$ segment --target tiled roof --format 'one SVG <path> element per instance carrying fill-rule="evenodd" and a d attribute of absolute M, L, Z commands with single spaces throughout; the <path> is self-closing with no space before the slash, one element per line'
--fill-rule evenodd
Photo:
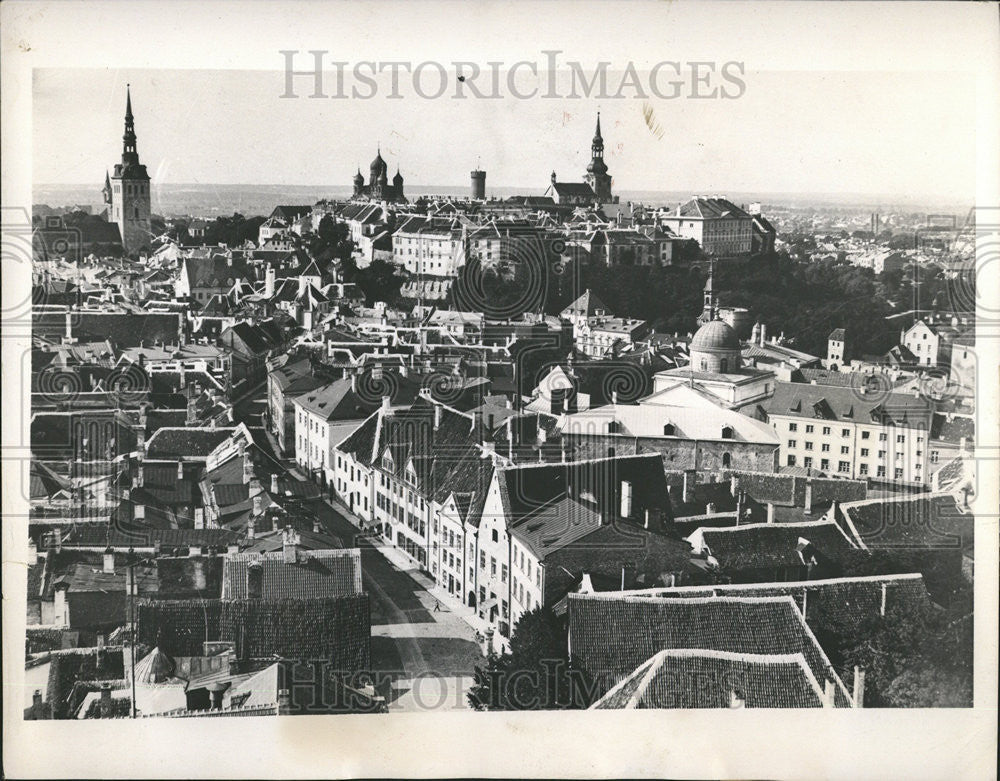
<path fill-rule="evenodd" d="M 749 214 L 725 198 L 693 198 L 678 207 L 677 215 L 684 217 L 700 217 L 709 219 L 716 218 L 750 218 Z"/>
<path fill-rule="evenodd" d="M 928 590 L 920 573 L 909 573 L 852 577 L 840 577 L 791 582 L 723 584 L 656 588 L 626 592 L 632 596 L 647 596 L 665 598 L 754 597 L 791 597 L 813 631 L 824 637 L 826 632 L 843 633 L 847 627 L 862 627 L 868 622 L 901 605 L 919 606 L 928 604 Z"/>
<path fill-rule="evenodd" d="M 931 431 L 931 439 L 937 441 L 943 441 L 958 445 L 964 437 L 970 446 L 974 442 L 975 434 L 975 421 L 972 417 L 954 416 L 950 421 L 947 415 L 935 414 Z"/>
<path fill-rule="evenodd" d="M 586 183 L 560 182 L 556 182 L 552 184 L 552 189 L 561 197 L 565 196 L 593 198 L 596 197 L 592 187 Z"/>
<path fill-rule="evenodd" d="M 795 708 L 822 707 L 824 693 L 801 653 L 785 654 L 746 654 L 694 649 L 668 649 L 657 653 L 591 707 L 597 709 L 731 708 L 736 697 L 748 708 Z"/>
<path fill-rule="evenodd" d="M 835 561 L 857 547 L 845 534 L 837 524 L 831 521 L 809 521 L 797 523 L 749 524 L 740 526 L 715 528 L 702 526 L 687 538 L 697 551 L 706 546 L 711 556 L 716 559 L 724 571 L 737 571 L 803 566 L 814 552 L 828 561 Z M 800 550 L 800 539 L 808 542 L 808 548 Z"/>
<path fill-rule="evenodd" d="M 173 458 L 204 459 L 219 445 L 236 432 L 235 428 L 223 428 L 165 427 L 157 430 L 146 444 L 146 454 L 148 458 L 169 459 Z"/>
<path fill-rule="evenodd" d="M 595 315 L 599 309 L 606 313 L 609 311 L 605 304 L 600 300 L 598 296 L 587 289 L 582 295 L 563 310 L 560 314 L 564 316 L 579 316 L 590 317 Z"/>
<path fill-rule="evenodd" d="M 862 389 L 778 382 L 775 387 L 774 395 L 765 405 L 768 415 L 792 416 L 807 419 L 817 419 L 833 421 L 887 425 L 891 422 L 898 426 L 928 426 L 933 406 L 927 399 L 909 394 L 877 391 L 864 393 Z"/>
<path fill-rule="evenodd" d="M 230 288 L 237 280 L 248 278 L 249 272 L 244 253 L 233 253 L 231 260 L 225 254 L 217 253 L 203 258 L 192 257 L 186 258 L 184 262 L 184 271 L 191 289 L 202 288 Z"/>
<path fill-rule="evenodd" d="M 260 599 L 300 599 L 334 597 L 358 594 L 362 591 L 360 550 L 356 549 L 341 550 L 327 550 L 299 551 L 295 563 L 285 563 L 282 552 L 236 554 L 228 556 L 224 565 L 222 593 L 223 600 L 249 598 L 248 584 L 249 570 L 258 565 L 262 573 Z"/>
<path fill-rule="evenodd" d="M 666 649 L 699 649 L 742 654 L 780 655 L 802 653 L 817 682 L 834 681 L 837 704 L 847 704 L 849 695 L 791 597 L 764 598 L 716 597 L 705 599 L 668 599 L 601 594 L 570 594 L 569 599 L 569 644 L 572 655 L 597 684 L 601 695 L 630 675 L 652 656 Z"/>
<path fill-rule="evenodd" d="M 974 532 L 975 520 L 972 514 L 960 506 L 955 497 L 950 494 L 918 494 L 900 499 L 880 499 L 843 504 L 837 521 L 847 526 L 847 533 L 859 537 L 863 545 L 869 549 L 894 550 L 961 550 L 971 553 L 974 548 Z"/>

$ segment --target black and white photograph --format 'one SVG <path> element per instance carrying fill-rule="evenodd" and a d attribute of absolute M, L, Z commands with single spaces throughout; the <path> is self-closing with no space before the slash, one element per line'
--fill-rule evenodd
<path fill-rule="evenodd" d="M 3 513 L 5 774 L 14 777 L 681 776 L 995 778 L 1000 260 L 998 4 L 920 3 L 204 3 L 14 3 L 3 4 Z"/>

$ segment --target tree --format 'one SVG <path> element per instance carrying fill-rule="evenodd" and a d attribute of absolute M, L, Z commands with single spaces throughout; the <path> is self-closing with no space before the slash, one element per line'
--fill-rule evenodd
<path fill-rule="evenodd" d="M 470 706 L 477 710 L 541 710 L 586 708 L 590 703 L 586 680 L 579 671 L 572 669 L 568 658 L 566 629 L 550 609 L 537 608 L 523 615 L 515 628 L 510 641 L 510 653 L 489 655 L 485 667 L 477 667 L 474 674 L 474 684 L 467 695 Z"/>

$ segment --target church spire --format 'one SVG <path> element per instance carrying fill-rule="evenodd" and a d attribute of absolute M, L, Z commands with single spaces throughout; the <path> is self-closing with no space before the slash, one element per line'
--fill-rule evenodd
<path fill-rule="evenodd" d="M 600 120 L 600 113 L 598 110 L 597 116 L 595 136 L 595 140 L 603 140 L 602 138 Z"/>
<path fill-rule="evenodd" d="M 123 141 L 123 149 L 122 162 L 124 166 L 134 165 L 138 165 L 138 158 L 136 144 L 136 136 L 130 96 L 130 85 L 127 84 L 127 95 Z"/>

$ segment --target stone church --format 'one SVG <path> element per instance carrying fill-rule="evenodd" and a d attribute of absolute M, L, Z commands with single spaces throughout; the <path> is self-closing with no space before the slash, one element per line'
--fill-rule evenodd
<path fill-rule="evenodd" d="M 151 203 L 150 178 L 144 165 L 140 164 L 137 148 L 129 85 L 127 85 L 125 125 L 121 163 L 115 165 L 113 174 L 107 175 L 103 190 L 104 202 L 109 205 L 108 220 L 118 225 L 122 245 L 126 255 L 130 255 L 149 245 L 153 237 L 151 231 Z"/>

